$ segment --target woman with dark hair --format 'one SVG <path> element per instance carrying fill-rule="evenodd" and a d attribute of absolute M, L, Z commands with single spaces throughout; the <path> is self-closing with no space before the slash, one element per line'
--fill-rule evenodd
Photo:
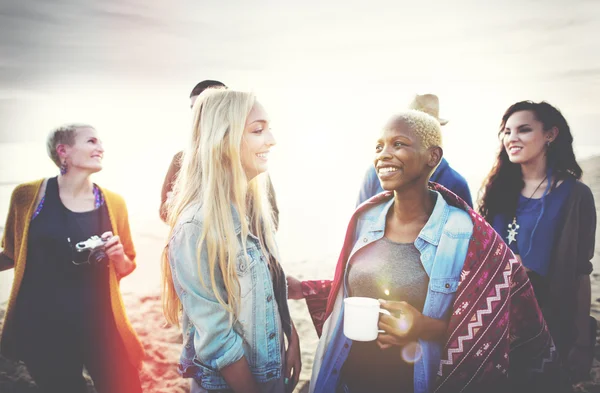
<path fill-rule="evenodd" d="M 422 111 L 409 111 L 391 116 L 374 145 L 374 166 L 384 191 L 361 204 L 350 219 L 333 280 L 301 281 L 288 276 L 288 295 L 290 299 L 305 299 L 320 339 L 313 364 L 310 393 L 348 392 L 352 393 L 389 392 L 441 393 L 470 392 L 562 392 L 555 381 L 558 367 L 552 340 L 523 267 L 494 230 L 460 198 L 439 184 L 427 182 L 443 156 L 440 125 L 438 120 Z M 353 319 L 350 303 L 358 297 L 386 309 L 391 315 L 380 315 L 378 322 L 379 334 L 364 339 L 348 334 L 346 327 L 367 326 L 369 321 Z"/>
<path fill-rule="evenodd" d="M 60 170 L 59 176 L 18 185 L 12 195 L 0 252 L 0 271 L 14 268 L 14 278 L 0 342 L 0 352 L 3 356 L 23 361 L 41 392 L 88 392 L 86 381 L 82 375 L 84 365 L 92 378 L 97 393 L 136 393 L 142 391 L 138 371 L 142 364 L 144 350 L 125 313 L 119 287 L 119 280 L 136 269 L 135 252 L 131 236 L 126 205 L 122 197 L 93 183 L 90 176 L 102 170 L 104 149 L 96 128 L 83 124 L 68 124 L 52 130 L 47 139 L 48 155 Z"/>
<path fill-rule="evenodd" d="M 573 138 L 567 121 L 558 109 L 545 102 L 521 101 L 509 107 L 502 118 L 499 135 L 502 145 L 495 164 L 484 185 L 480 205 L 480 213 L 504 239 L 525 267 L 561 357 L 561 363 L 573 382 L 589 377 L 594 345 L 595 321 L 589 317 L 591 299 L 590 280 L 596 225 L 596 210 L 592 193 L 588 187 L 579 181 L 582 171 L 576 160 L 572 146 Z"/>

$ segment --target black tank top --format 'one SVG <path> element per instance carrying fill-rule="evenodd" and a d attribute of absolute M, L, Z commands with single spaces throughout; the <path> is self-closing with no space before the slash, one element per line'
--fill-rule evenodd
<path fill-rule="evenodd" d="M 107 208 L 105 203 L 92 211 L 78 213 L 68 210 L 60 200 L 57 177 L 48 180 L 43 207 L 39 214 L 31 221 L 29 231 L 26 269 L 17 300 L 16 319 L 20 337 L 35 346 L 34 341 L 41 342 L 45 339 L 57 338 L 57 330 L 61 332 L 58 336 L 65 336 L 65 330 L 78 334 L 91 333 L 97 329 L 104 329 L 107 323 L 115 325 L 110 305 L 108 264 L 73 264 L 86 262 L 90 251 L 80 252 L 75 251 L 76 243 L 84 241 L 95 235 L 99 236 L 104 232 L 112 230 Z"/>

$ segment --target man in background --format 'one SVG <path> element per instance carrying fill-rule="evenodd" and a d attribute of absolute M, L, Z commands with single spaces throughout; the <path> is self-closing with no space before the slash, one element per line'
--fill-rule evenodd
<path fill-rule="evenodd" d="M 429 180 L 442 185 L 454 193 L 466 202 L 469 206 L 473 206 L 471 194 L 467 183 L 464 177 L 454 170 L 444 157 L 441 161 Z M 410 103 L 409 108 L 427 113 L 437 119 L 442 127 L 449 122 L 447 120 L 439 118 L 439 100 L 437 96 L 433 94 L 426 94 L 422 95 L 416 95 L 412 102 Z M 357 202 L 357 206 L 373 196 L 384 191 L 380 183 L 374 166 L 371 165 L 366 173 L 362 184 Z"/>

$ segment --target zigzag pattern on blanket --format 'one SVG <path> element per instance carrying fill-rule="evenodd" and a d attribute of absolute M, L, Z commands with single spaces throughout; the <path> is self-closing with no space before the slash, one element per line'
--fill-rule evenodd
<path fill-rule="evenodd" d="M 510 284 L 511 264 L 506 264 L 502 272 L 502 282 L 494 285 L 492 294 L 485 298 L 484 308 L 475 310 L 466 327 L 468 333 L 458 337 L 456 341 L 458 345 L 455 347 L 449 347 L 447 351 L 447 358 L 441 360 L 438 375 L 442 376 L 442 371 L 444 366 L 452 366 L 454 362 L 465 350 L 464 342 L 475 339 L 474 338 L 483 326 L 483 318 L 487 315 L 491 315 L 493 311 L 494 302 L 499 302 L 502 298 L 501 291 L 509 289 Z M 485 341 L 484 346 L 490 347 L 489 339 Z M 505 317 L 499 322 L 503 324 Z M 486 329 L 481 330 L 482 335 Z M 475 345 L 470 349 L 473 350 Z M 496 310 L 498 313 L 500 310 Z M 461 308 L 456 309 L 460 310 Z"/>
<path fill-rule="evenodd" d="M 541 360 L 541 364 L 539 367 L 535 368 L 532 369 L 532 372 L 541 373 L 545 372 L 546 368 L 547 365 L 553 363 L 551 362 L 555 361 L 557 356 L 556 347 L 554 343 L 552 343 L 550 347 L 549 355 L 547 357 L 543 357 Z"/>
<path fill-rule="evenodd" d="M 448 392 L 465 389 L 472 383 L 477 384 L 485 374 L 485 381 L 505 380 L 509 365 L 508 358 L 509 347 L 508 330 L 510 290 L 512 267 L 503 243 L 495 239 L 495 244 L 487 242 L 487 256 L 472 255 L 483 263 L 465 264 L 470 269 L 461 282 L 462 289 L 455 302 L 454 313 L 450 320 L 449 329 L 450 334 L 445 349 L 447 357 L 441 360 L 438 376 L 438 384 L 436 392 Z"/>
<path fill-rule="evenodd" d="M 550 381 L 547 375 L 557 364 L 557 354 L 551 337 L 535 298 L 535 294 L 524 269 L 505 244 L 489 225 L 479 224 L 477 220 L 473 220 L 475 225 L 472 239 L 461 277 L 458 294 L 453 307 L 453 312 L 449 324 L 449 337 L 445 348 L 446 358 L 441 360 L 438 376 L 436 392 L 468 391 L 494 385 L 513 386 L 536 386 L 540 379 Z"/>

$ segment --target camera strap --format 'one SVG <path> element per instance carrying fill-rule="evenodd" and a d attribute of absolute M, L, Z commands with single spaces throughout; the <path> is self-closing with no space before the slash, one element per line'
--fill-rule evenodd
<path fill-rule="evenodd" d="M 92 236 L 96 236 L 100 237 L 105 231 L 112 229 L 108 219 L 109 219 L 107 209 L 98 187 L 94 184 L 95 207 L 94 210 L 83 212 L 72 212 L 61 202 L 58 187 L 56 190 L 56 196 L 59 201 L 67 233 L 72 234 L 76 233 L 82 235 L 82 239 L 71 239 L 70 235 L 67 238 L 72 257 L 71 259 L 73 264 L 78 266 L 87 264 L 92 265 L 89 259 L 90 252 L 83 261 L 78 261 L 76 243 L 89 240 Z M 90 230 L 90 223 L 96 228 Z"/>

